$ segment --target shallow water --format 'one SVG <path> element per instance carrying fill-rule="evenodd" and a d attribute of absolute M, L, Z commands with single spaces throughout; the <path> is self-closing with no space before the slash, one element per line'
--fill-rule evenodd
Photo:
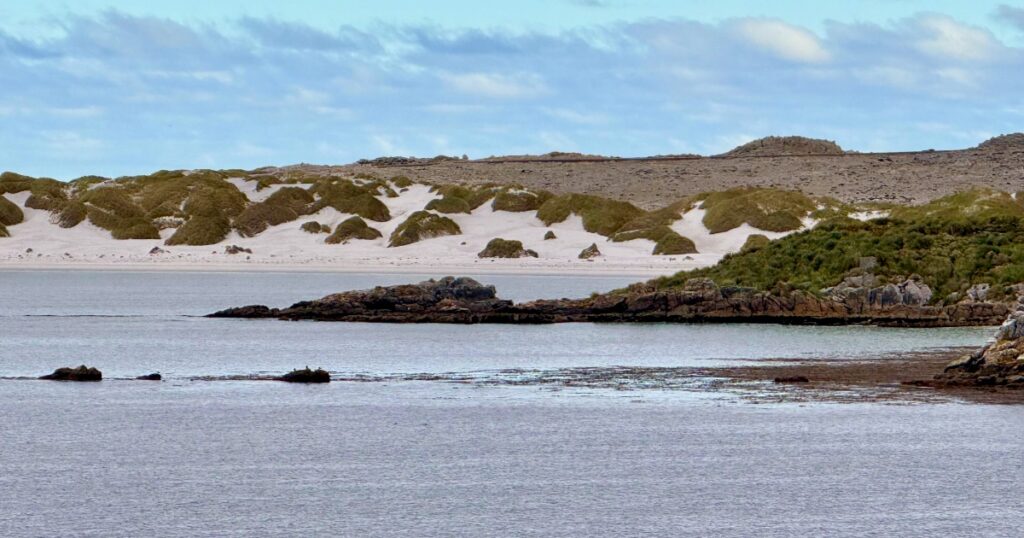
<path fill-rule="evenodd" d="M 168 378 L 162 383 L 111 380 L 89 385 L 0 378 L 0 536 L 416 535 L 437 536 L 693 535 L 1014 536 L 1024 522 L 1018 477 L 1024 407 L 980 405 L 753 405 L 718 393 L 651 389 L 616 390 L 423 381 L 338 382 L 316 387 L 253 381 L 198 382 L 194 377 L 283 372 L 300 365 L 325 366 L 337 375 L 453 372 L 485 378 L 513 368 L 545 370 L 577 366 L 708 366 L 769 358 L 818 357 L 839 360 L 983 343 L 989 329 L 912 330 L 758 325 L 637 325 L 471 326 L 350 324 L 202 319 L 191 317 L 229 306 L 259 302 L 278 306 L 340 290 L 420 279 L 409 276 L 211 273 L 0 272 L 0 376 L 35 376 L 65 364 L 94 363 L 110 378 L 160 371 Z M 480 277 L 497 285 L 501 295 L 519 300 L 549 296 L 577 296 L 621 286 L 630 278 Z"/>

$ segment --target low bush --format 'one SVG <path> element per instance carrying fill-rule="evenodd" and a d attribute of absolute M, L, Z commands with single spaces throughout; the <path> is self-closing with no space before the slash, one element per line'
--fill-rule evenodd
<path fill-rule="evenodd" d="M 543 203 L 553 196 L 547 192 L 541 192 L 537 193 L 521 189 L 512 188 L 502 190 L 496 194 L 492 202 L 492 209 L 496 211 L 519 212 L 534 211 L 538 210 Z"/>
<path fill-rule="evenodd" d="M 696 247 L 693 241 L 671 230 L 670 230 L 657 240 L 652 252 L 655 255 L 680 255 L 697 253 Z"/>
<path fill-rule="evenodd" d="M 763 248 L 769 244 L 770 240 L 767 236 L 760 234 L 750 234 L 747 238 L 740 250 L 742 252 L 749 252 Z"/>
<path fill-rule="evenodd" d="M 383 237 L 382 233 L 378 230 L 369 226 L 363 219 L 357 216 L 354 216 L 349 218 L 337 225 L 333 233 L 325 239 L 325 243 L 332 244 L 344 244 L 351 240 L 371 240 Z"/>
<path fill-rule="evenodd" d="M 323 224 L 316 221 L 309 221 L 302 224 L 303 225 L 299 228 L 303 231 L 311 234 L 330 233 L 331 229 L 329 225 Z"/>
<path fill-rule="evenodd" d="M 793 231 L 802 227 L 801 219 L 811 214 L 818 206 L 814 200 L 800 192 L 774 189 L 754 188 L 736 188 L 723 191 L 701 195 L 701 207 L 707 211 L 703 218 L 703 223 L 711 233 L 719 233 L 734 229 L 745 223 L 762 230 L 777 232 Z"/>
<path fill-rule="evenodd" d="M 0 223 L 9 226 L 21 223 L 24 218 L 24 214 L 20 207 L 0 194 Z"/>
<path fill-rule="evenodd" d="M 57 215 L 57 222 L 60 227 L 65 228 L 71 228 L 76 226 L 87 218 L 88 210 L 85 204 L 77 200 L 72 200 L 63 207 Z"/>
<path fill-rule="evenodd" d="M 610 237 L 627 223 L 643 214 L 643 211 L 629 203 L 588 195 L 572 194 L 553 197 L 544 202 L 538 210 L 537 217 L 546 225 L 564 221 L 572 214 L 578 215 L 582 218 L 584 229 L 590 232 Z"/>
<path fill-rule="evenodd" d="M 405 221 L 398 226 L 389 238 L 389 247 L 397 247 L 415 243 L 419 241 L 435 237 L 451 235 L 457 235 L 462 233 L 457 223 L 446 217 L 425 211 L 417 211 L 409 216 Z"/>
<path fill-rule="evenodd" d="M 425 207 L 426 210 L 432 210 L 447 214 L 463 213 L 467 214 L 471 213 L 471 208 L 468 202 L 463 199 L 452 196 L 445 196 L 445 197 L 434 199 L 427 203 Z"/>
<path fill-rule="evenodd" d="M 195 246 L 216 244 L 224 240 L 229 234 L 231 230 L 231 221 L 225 216 L 193 216 L 178 227 L 174 234 L 165 241 L 165 245 L 190 245 Z"/>
<path fill-rule="evenodd" d="M 233 225 L 243 237 L 254 237 L 271 226 L 293 221 L 306 214 L 310 211 L 309 207 L 314 201 L 313 196 L 305 189 L 298 187 L 284 187 L 275 192 L 262 202 L 251 205 L 244 209 L 234 220 Z"/>
<path fill-rule="evenodd" d="M 478 253 L 478 258 L 509 258 L 538 257 L 538 255 L 534 250 L 525 249 L 521 241 L 515 240 L 507 240 L 500 238 L 494 238 L 488 242 L 484 249 Z"/>

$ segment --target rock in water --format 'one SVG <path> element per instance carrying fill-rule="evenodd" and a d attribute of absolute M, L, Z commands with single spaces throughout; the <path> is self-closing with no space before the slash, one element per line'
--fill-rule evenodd
<path fill-rule="evenodd" d="M 307 368 L 294 370 L 276 379 L 285 382 L 298 383 L 330 383 L 330 374 L 326 371 L 320 368 L 313 370 Z"/>
<path fill-rule="evenodd" d="M 98 369 L 82 365 L 78 367 L 64 367 L 56 369 L 53 373 L 39 377 L 39 379 L 46 380 L 73 381 L 102 381 L 102 373 Z"/>
<path fill-rule="evenodd" d="M 162 381 L 162 375 L 159 373 L 153 373 L 149 374 L 136 377 L 137 380 L 158 381 Z"/>
<path fill-rule="evenodd" d="M 579 255 L 579 259 L 591 259 L 602 255 L 595 242 L 593 244 L 581 251 Z"/>

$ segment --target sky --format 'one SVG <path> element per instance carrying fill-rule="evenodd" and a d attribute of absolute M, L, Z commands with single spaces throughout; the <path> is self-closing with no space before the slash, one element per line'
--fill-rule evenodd
<path fill-rule="evenodd" d="M 180 168 L 248 168 L 304 162 L 334 164 L 387 155 L 491 155 L 576 151 L 623 156 L 687 153 L 716 154 L 760 136 L 794 134 L 834 140 L 847 149 L 866 151 L 964 148 L 995 135 L 1024 129 L 1024 2 L 880 0 L 840 1 L 521 0 L 513 2 L 379 0 L 375 1 L 280 0 L 3 0 L 0 4 L 0 169 L 67 180 L 86 174 L 117 176 Z"/>

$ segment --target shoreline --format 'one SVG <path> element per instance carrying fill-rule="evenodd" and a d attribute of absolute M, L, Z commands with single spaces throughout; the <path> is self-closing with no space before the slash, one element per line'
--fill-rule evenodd
<path fill-rule="evenodd" d="M 369 261 L 355 261 L 351 263 L 314 263 L 299 261 L 276 262 L 239 260 L 223 263 L 205 261 L 197 263 L 155 260 L 151 261 L 99 262 L 71 260 L 67 261 L 40 263 L 29 261 L 23 262 L 0 262 L 0 272 L 50 271 L 169 272 L 229 272 L 326 273 L 357 274 L 361 273 L 422 275 L 427 274 L 450 275 L 508 275 L 531 276 L 614 277 L 634 277 L 639 280 L 672 274 L 684 268 L 660 267 L 613 263 L 585 263 L 534 264 L 493 262 L 471 263 L 426 263 L 419 261 L 384 263 Z"/>

